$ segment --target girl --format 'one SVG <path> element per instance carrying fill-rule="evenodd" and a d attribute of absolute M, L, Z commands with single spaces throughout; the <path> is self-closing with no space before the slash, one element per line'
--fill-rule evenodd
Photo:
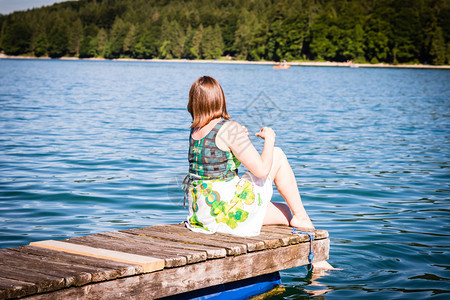
<path fill-rule="evenodd" d="M 204 76 L 197 79 L 190 88 L 188 110 L 192 117 L 189 153 L 189 174 L 183 183 L 183 188 L 189 201 L 189 214 L 186 226 L 193 231 L 211 234 L 217 232 L 241 236 L 258 236 L 262 225 L 275 224 L 314 229 L 313 225 L 303 206 L 294 174 L 284 153 L 280 148 L 274 147 L 275 133 L 270 127 L 263 127 L 256 135 L 265 140 L 261 156 L 250 141 L 248 131 L 238 123 L 231 121 L 226 109 L 225 95 L 219 83 L 212 77 Z M 275 182 L 277 188 L 287 204 L 270 202 L 273 193 L 272 182 Z M 237 168 L 241 163 L 249 170 L 240 178 L 237 173 Z"/>

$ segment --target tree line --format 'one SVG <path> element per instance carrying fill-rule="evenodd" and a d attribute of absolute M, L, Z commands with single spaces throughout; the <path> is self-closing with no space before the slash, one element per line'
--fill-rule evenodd
<path fill-rule="evenodd" d="M 69 56 L 84 58 L 96 57 L 113 58 L 158 58 L 215 59 L 225 56 L 247 60 L 320 60 L 380 63 L 420 63 L 441 65 L 450 63 L 450 0 L 221 0 L 80 0 L 59 3 L 49 6 L 0 16 L 0 50 L 9 55 L 26 55 L 58 57 Z"/>

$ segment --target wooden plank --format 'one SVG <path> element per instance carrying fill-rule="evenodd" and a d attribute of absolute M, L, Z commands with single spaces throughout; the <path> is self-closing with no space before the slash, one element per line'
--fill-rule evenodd
<path fill-rule="evenodd" d="M 146 228 L 146 230 L 159 232 L 192 238 L 195 238 L 195 240 L 200 239 L 200 242 L 208 241 L 213 241 L 230 244 L 232 246 L 237 246 L 246 251 L 241 253 L 242 254 L 248 252 L 254 251 L 256 246 L 252 243 L 248 244 L 249 240 L 236 236 L 227 235 L 218 233 L 210 234 L 199 233 L 192 231 L 185 227 L 184 223 L 178 224 L 157 225 Z"/>
<path fill-rule="evenodd" d="M 142 255 L 149 255 L 160 258 L 165 258 L 166 262 L 166 267 L 170 267 L 169 260 L 174 260 L 178 259 L 181 263 L 173 265 L 174 267 L 183 265 L 187 263 L 195 263 L 206 260 L 206 252 L 204 251 L 179 249 L 174 249 L 164 246 L 146 243 L 142 243 L 137 236 L 134 240 L 132 235 L 127 235 L 132 238 L 124 239 L 119 239 L 115 237 L 108 236 L 108 234 L 98 234 L 89 236 L 66 240 L 70 242 L 78 243 L 88 245 L 92 244 L 98 247 L 103 247 L 107 249 L 111 249 L 124 252 Z"/>
<path fill-rule="evenodd" d="M 0 299 L 6 299 L 6 287 L 5 289 L 2 285 L 1 278 L 0 279 Z"/>
<path fill-rule="evenodd" d="M 44 264 L 60 264 L 61 268 L 70 269 L 79 272 L 86 272 L 91 273 L 93 281 L 97 281 L 97 277 L 104 278 L 101 280 L 108 280 L 115 279 L 118 277 L 130 276 L 143 273 L 142 266 L 132 264 L 128 264 L 109 260 L 80 255 L 44 248 L 31 246 L 22 246 L 24 247 L 11 248 L 9 250 L 18 252 L 31 257 L 38 257 Z M 99 277 L 95 275 L 100 272 L 105 273 Z"/>
<path fill-rule="evenodd" d="M 189 265 L 179 268 L 164 269 L 160 271 L 94 284 L 86 286 L 62 290 L 49 294 L 36 295 L 29 299 L 71 299 L 90 298 L 117 299 L 117 294 L 124 298 L 143 299 L 153 299 L 181 293 L 193 290 L 247 278 L 308 264 L 309 243 L 300 243 L 294 245 L 268 250 L 255 252 L 237 256 L 232 256 L 216 260 L 207 260 L 203 262 Z M 321 239 L 313 242 L 315 253 L 315 261 L 320 261 L 328 259 L 329 239 Z"/>
<path fill-rule="evenodd" d="M 202 250 L 185 249 L 181 248 L 174 249 L 163 244 L 159 244 L 153 243 L 147 239 L 134 235 L 126 234 L 117 232 L 113 233 L 98 234 L 97 236 L 109 239 L 111 239 L 115 242 L 124 243 L 131 246 L 132 248 L 137 247 L 144 250 L 144 253 L 150 249 L 158 253 L 163 253 L 172 256 L 182 256 L 186 257 L 188 264 L 195 263 L 206 260 L 207 258 L 206 252 Z"/>
<path fill-rule="evenodd" d="M 300 235 L 287 234 L 283 232 L 275 232 L 261 231 L 260 235 L 256 237 L 250 237 L 250 239 L 256 238 L 261 239 L 263 240 L 266 245 L 266 249 L 271 249 L 300 243 L 305 241 L 305 239 Z"/>
<path fill-rule="evenodd" d="M 175 233 L 186 236 L 196 237 L 201 238 L 223 242 L 227 242 L 245 244 L 247 248 L 247 252 L 259 251 L 265 249 L 265 244 L 263 240 L 257 238 L 251 239 L 248 238 L 218 233 L 210 234 L 199 233 L 189 230 L 183 222 L 178 224 L 158 225 L 150 227 L 165 232 Z"/>
<path fill-rule="evenodd" d="M 26 246 L 17 248 L 9 249 L 16 254 L 12 257 L 8 258 L 7 265 L 25 266 L 31 269 L 38 270 L 51 274 L 53 270 L 68 279 L 73 275 L 73 282 L 68 281 L 67 286 L 74 285 L 78 286 L 93 282 L 116 279 L 116 278 L 138 274 L 140 274 L 144 271 L 140 265 L 132 265 L 74 254 L 32 246 Z M 14 259 L 18 259 L 17 263 Z"/>
<path fill-rule="evenodd" d="M 81 274 L 81 279 L 83 283 L 87 283 L 91 281 L 91 275 L 86 272 L 87 268 L 77 268 L 67 264 L 62 264 L 58 262 L 54 262 L 51 257 L 41 257 L 30 255 L 7 249 L 9 250 L 4 251 L 1 253 L 0 264 L 2 266 L 8 266 L 13 267 L 19 269 L 23 269 L 28 271 L 28 273 L 40 273 L 52 275 L 56 272 L 60 272 L 61 279 L 65 275 L 70 275 L 74 272 L 77 272 Z M 85 281 L 85 273 L 89 277 Z M 87 269 L 90 271 L 93 269 Z"/>
<path fill-rule="evenodd" d="M 132 265 L 106 260 L 78 255 L 42 248 L 30 246 L 0 250 L 0 289 L 9 297 L 19 297 L 40 292 L 50 291 L 65 287 L 75 286 L 79 286 L 94 282 L 114 279 L 120 277 L 133 275 L 142 273 L 142 268 L 137 265 Z M 21 285 L 21 287 L 16 284 L 3 285 L 6 278 L 15 278 L 17 282 L 31 281 Z M 50 280 L 42 282 L 41 278 L 46 278 Z M 52 275 L 52 279 L 47 277 Z M 64 282 L 63 286 L 59 286 Z"/>
<path fill-rule="evenodd" d="M 114 240 L 107 236 L 93 235 L 81 237 L 65 240 L 65 242 L 97 248 L 99 248 L 133 254 L 139 255 L 148 256 L 164 260 L 165 268 L 174 267 L 179 267 L 188 263 L 188 258 L 192 259 L 192 257 L 187 257 L 171 251 L 170 252 L 164 249 L 157 247 L 146 247 L 139 244 L 127 242 L 122 240 Z M 198 261 L 206 260 L 206 253 L 203 252 L 203 259 L 198 259 Z"/>
<path fill-rule="evenodd" d="M 5 265 L 0 265 L 0 277 L 14 280 L 27 282 L 35 284 L 37 288 L 36 293 L 40 293 L 58 290 L 62 289 L 66 286 L 65 284 L 65 280 L 63 277 L 56 275 L 49 275 L 44 273 L 40 273 L 32 270 L 20 269 L 13 267 Z"/>
<path fill-rule="evenodd" d="M 194 250 L 207 252 L 207 259 L 221 258 L 226 256 L 226 250 L 221 247 L 214 247 L 202 245 L 190 244 L 179 242 L 175 242 L 171 241 L 147 236 L 143 236 L 131 234 L 124 232 L 108 232 L 99 234 L 119 239 L 127 240 L 132 239 L 138 242 L 147 244 L 156 245 L 162 247 L 174 249 Z"/>
<path fill-rule="evenodd" d="M 206 235 L 208 239 L 211 239 L 219 241 L 229 241 L 242 243 L 247 245 L 248 252 L 266 249 L 270 249 L 293 244 L 303 241 L 303 237 L 300 235 L 294 235 L 285 231 L 264 232 L 262 231 L 259 236 L 247 237 L 240 237 L 217 233 L 210 235 Z M 150 228 L 161 231 L 181 234 L 195 237 L 206 238 L 205 234 L 193 232 L 185 227 L 184 223 L 179 224 L 157 225 Z"/>
<path fill-rule="evenodd" d="M 55 276 L 54 281 L 64 280 L 64 287 L 68 287 L 72 285 L 83 285 L 92 282 L 92 275 L 84 270 L 68 268 L 70 265 L 60 265 L 52 263 L 47 263 L 43 261 L 32 259 L 26 256 L 21 256 L 2 253 L 2 257 L 4 260 L 0 262 L 0 267 L 1 271 L 10 270 L 10 275 L 14 275 L 17 271 L 20 277 L 10 277 L 6 274 L 1 273 L 1 277 L 20 280 L 35 283 L 39 286 L 38 281 L 29 278 L 31 276 Z"/>
<path fill-rule="evenodd" d="M 37 286 L 35 284 L 18 280 L 9 279 L 0 277 L 0 299 L 20 298 L 28 295 L 36 294 L 38 290 Z"/>
<path fill-rule="evenodd" d="M 247 245 L 250 252 L 258 250 L 269 249 L 295 244 L 301 242 L 305 242 L 309 241 L 309 237 L 306 235 L 296 234 L 292 234 L 292 227 L 277 225 L 263 226 L 260 235 L 252 237 L 240 237 L 217 233 L 210 235 L 190 231 L 189 229 L 185 227 L 184 223 L 179 224 L 159 225 L 149 227 L 149 228 L 163 232 L 168 232 L 188 236 L 204 238 L 220 241 L 228 241 L 242 243 Z M 328 235 L 327 231 L 323 230 L 313 230 L 313 236 L 315 236 L 317 232 Z"/>
<path fill-rule="evenodd" d="M 43 241 L 30 243 L 30 245 L 61 251 L 88 256 L 116 261 L 121 262 L 140 265 L 143 269 L 144 273 L 160 270 L 164 268 L 164 260 L 151 257 L 132 254 L 109 250 L 104 249 L 100 249 L 82 245 L 78 245 L 70 243 L 50 240 L 46 240 L 48 241 Z"/>
<path fill-rule="evenodd" d="M 53 253 L 44 253 L 44 256 L 40 254 L 35 255 L 33 249 L 40 248 L 31 246 L 22 247 L 2 250 L 0 256 L 0 264 L 3 265 L 13 266 L 17 268 L 25 267 L 30 272 L 36 271 L 41 272 L 48 272 L 48 274 L 54 274 L 51 272 L 59 272 L 61 277 L 68 276 L 75 274 L 78 276 L 73 284 L 76 285 L 82 285 L 94 281 L 101 281 L 114 279 L 118 277 L 133 275 L 137 273 L 142 273 L 142 267 L 135 265 L 115 265 L 107 267 L 103 267 L 84 265 L 79 262 L 75 263 L 67 262 L 58 260 L 62 255 L 67 253 L 53 250 Z M 84 257 L 77 255 L 71 254 L 73 260 L 78 258 L 82 262 Z M 97 264 L 105 264 L 103 259 L 97 259 Z M 49 256 L 46 254 L 53 254 L 53 256 Z"/>
<path fill-rule="evenodd" d="M 295 235 L 293 234 L 292 233 L 292 227 L 285 226 L 279 225 L 266 225 L 262 227 L 261 232 L 266 233 L 277 233 L 291 235 Z M 315 229 L 313 230 L 305 228 L 298 228 L 299 231 L 304 231 L 312 233 L 315 240 L 323 239 L 328 238 L 328 231 L 319 229 Z M 307 235 L 300 235 L 302 238 L 301 242 L 305 242 L 309 241 L 309 236 Z"/>
<path fill-rule="evenodd" d="M 223 247 L 226 251 L 228 255 L 239 255 L 243 254 L 247 252 L 247 245 L 239 243 L 235 243 L 223 241 L 219 241 L 211 239 L 208 239 L 209 235 L 203 234 L 202 237 L 196 237 L 192 235 L 182 235 L 182 234 L 162 232 L 153 226 L 152 227 L 131 229 L 121 231 L 126 233 L 144 236 L 159 238 L 171 241 L 176 241 L 186 243 L 209 246 L 218 247 Z"/>

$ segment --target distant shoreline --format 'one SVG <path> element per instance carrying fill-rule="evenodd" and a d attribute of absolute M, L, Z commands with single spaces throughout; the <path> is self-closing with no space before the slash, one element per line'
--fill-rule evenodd
<path fill-rule="evenodd" d="M 399 64 L 397 65 L 381 63 L 377 64 L 342 62 L 316 62 L 312 61 L 310 62 L 287 62 L 287 65 L 296 66 L 334 67 L 370 68 L 395 68 L 430 69 L 445 69 L 450 70 L 450 65 L 435 65 L 413 64 Z M 229 64 L 267 65 L 278 65 L 278 62 L 270 61 L 254 61 L 232 60 L 199 60 L 177 59 L 143 59 L 121 58 L 116 59 L 94 58 L 61 57 L 56 60 L 69 60 L 92 61 L 119 61 L 142 62 L 172 62 L 195 63 L 206 63 Z M 31 59 L 50 60 L 53 58 L 47 57 L 21 56 L 15 56 L 0 54 L 0 59 Z"/>

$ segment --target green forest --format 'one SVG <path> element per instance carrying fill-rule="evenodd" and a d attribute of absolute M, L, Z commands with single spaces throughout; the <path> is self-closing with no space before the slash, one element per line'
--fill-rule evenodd
<path fill-rule="evenodd" d="M 96 57 L 101 58 L 219 59 L 225 57 L 242 60 L 295 61 L 351 61 L 359 63 L 417 63 L 441 65 L 450 63 L 450 0 L 228 0 L 81 0 L 62 2 L 49 6 L 0 16 L 0 50 L 9 55 L 49 56 L 55 58 L 64 56 L 84 58 Z"/>

